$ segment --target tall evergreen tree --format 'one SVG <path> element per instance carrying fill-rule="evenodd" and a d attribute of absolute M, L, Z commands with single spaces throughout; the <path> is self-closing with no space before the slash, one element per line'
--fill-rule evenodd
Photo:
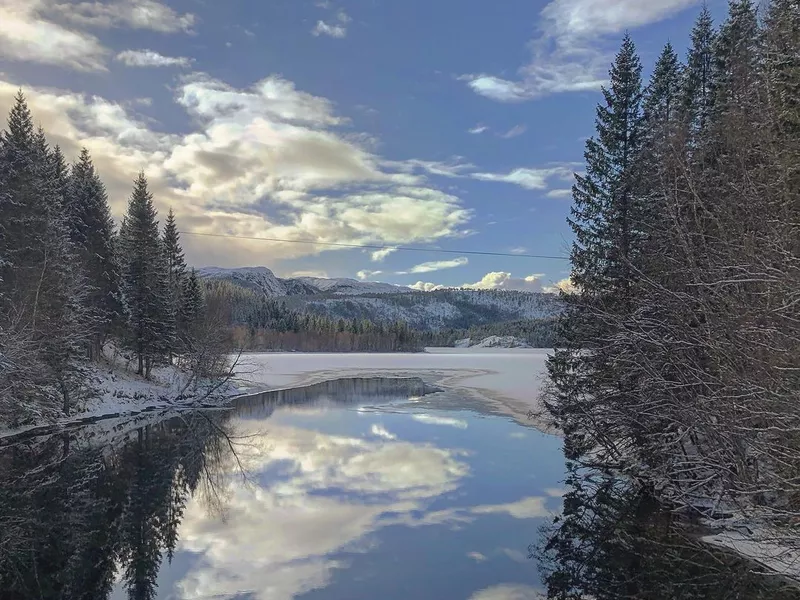
<path fill-rule="evenodd" d="M 174 314 L 171 310 L 168 273 L 158 226 L 157 215 L 144 173 L 140 173 L 134 183 L 134 188 L 120 232 L 120 255 L 123 299 L 127 318 L 127 336 L 129 345 L 137 355 L 138 363 L 137 373 L 149 377 L 152 364 L 166 355 L 171 346 L 174 335 Z"/>
<path fill-rule="evenodd" d="M 177 319 L 176 341 L 180 342 L 185 337 L 181 325 L 181 319 L 177 318 L 181 311 L 181 303 L 186 276 L 186 265 L 174 213 L 170 208 L 165 224 L 163 235 L 163 244 L 168 276 L 171 308 Z"/>
<path fill-rule="evenodd" d="M 174 212 L 170 208 L 165 224 L 163 237 L 164 249 L 169 275 L 170 286 L 174 291 L 175 298 L 179 296 L 179 291 L 182 287 L 184 278 L 186 274 L 186 265 L 175 218 Z"/>
<path fill-rule="evenodd" d="M 77 300 L 82 292 L 79 274 L 75 269 L 63 211 L 66 165 L 60 152 L 49 150 L 43 131 L 34 129 L 32 117 L 21 91 L 9 116 L 8 129 L 3 135 L 0 145 L 0 219 L 3 224 L 0 245 L 0 314 L 5 337 L 26 340 L 26 362 L 31 368 L 20 367 L 3 388 L 11 391 L 19 403 L 30 401 L 42 407 L 55 407 L 57 397 L 61 397 L 61 408 L 68 413 L 70 381 L 75 368 L 73 351 L 81 329 Z M 23 391 L 20 387 L 25 382 L 30 385 Z"/>
<path fill-rule="evenodd" d="M 116 260 L 114 245 L 114 227 L 105 187 L 95 169 L 87 149 L 83 148 L 77 162 L 72 166 L 67 197 L 67 215 L 71 238 L 86 278 L 89 289 L 86 302 L 91 318 L 91 337 L 88 349 L 90 358 L 99 359 L 101 348 L 115 321 L 119 319 L 121 311 L 119 295 L 119 270 Z"/>
<path fill-rule="evenodd" d="M 616 362 L 616 337 L 620 332 L 621 322 L 632 308 L 631 291 L 642 249 L 642 197 L 636 161 L 641 151 L 643 119 L 641 112 L 642 93 L 641 66 L 633 41 L 626 35 L 610 72 L 610 86 L 603 89 L 604 101 L 597 107 L 596 134 L 586 145 L 586 175 L 577 175 L 573 191 L 573 206 L 569 223 L 576 236 L 571 255 L 573 269 L 571 277 L 578 289 L 578 293 L 563 296 L 567 306 L 561 322 L 561 332 L 566 345 L 547 362 L 554 390 L 548 406 L 568 436 L 567 454 L 577 457 L 598 444 L 598 435 L 607 436 L 610 430 L 626 425 L 611 418 L 614 408 L 628 400 L 631 391 Z M 587 425 L 591 422 L 598 426 L 591 430 Z"/>
<path fill-rule="evenodd" d="M 704 130 L 708 123 L 713 105 L 713 50 L 716 37 L 711 12 L 705 4 L 695 24 L 691 34 L 691 40 L 692 44 L 688 52 L 687 63 L 683 78 L 682 107 L 685 119 L 691 133 L 695 135 Z"/>
<path fill-rule="evenodd" d="M 730 0 L 728 17 L 722 26 L 713 46 L 713 92 L 714 110 L 723 112 L 731 109 L 732 104 L 755 103 L 755 84 L 758 70 L 759 54 L 758 50 L 759 40 L 759 26 L 755 8 L 751 0 Z"/>

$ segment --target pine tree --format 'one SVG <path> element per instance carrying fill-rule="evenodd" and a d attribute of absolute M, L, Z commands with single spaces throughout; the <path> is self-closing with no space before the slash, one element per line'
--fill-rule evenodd
<path fill-rule="evenodd" d="M 174 314 L 171 309 L 168 273 L 158 226 L 157 215 L 144 173 L 140 173 L 134 184 L 134 188 L 120 232 L 120 256 L 123 298 L 127 320 L 127 342 L 137 355 L 138 363 L 137 373 L 149 377 L 152 364 L 165 356 L 171 346 L 174 335 Z"/>
<path fill-rule="evenodd" d="M 95 360 L 100 357 L 102 344 L 121 315 L 121 308 L 119 296 L 119 268 L 117 264 L 114 245 L 114 227 L 105 187 L 95 169 L 87 149 L 83 148 L 77 162 L 72 166 L 67 197 L 67 214 L 70 236 L 89 286 L 86 302 L 87 309 L 91 316 L 91 338 L 88 347 L 88 355 Z"/>
<path fill-rule="evenodd" d="M 688 52 L 687 63 L 683 80 L 683 105 L 684 117 L 691 133 L 695 135 L 704 130 L 709 121 L 713 104 L 713 52 L 716 36 L 713 25 L 713 19 L 709 7 L 705 4 L 695 24 L 691 34 L 692 45 Z"/>

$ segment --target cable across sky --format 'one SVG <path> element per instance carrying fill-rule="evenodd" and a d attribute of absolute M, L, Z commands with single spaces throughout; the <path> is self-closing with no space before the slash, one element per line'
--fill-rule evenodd
<path fill-rule="evenodd" d="M 182 235 L 263 241 L 284 243 L 305 244 L 333 247 L 374 250 L 376 251 L 383 250 L 414 252 L 423 252 L 447 254 L 471 255 L 504 257 L 511 257 L 569 261 L 568 256 L 542 255 L 522 253 L 482 251 L 470 250 L 451 250 L 402 246 L 324 242 L 312 240 L 303 240 L 248 236 L 181 231 Z"/>

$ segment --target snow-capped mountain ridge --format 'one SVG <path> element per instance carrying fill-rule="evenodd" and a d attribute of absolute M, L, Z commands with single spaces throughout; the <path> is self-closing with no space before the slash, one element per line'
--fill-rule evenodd
<path fill-rule="evenodd" d="M 340 295 L 383 294 L 414 293 L 411 289 L 386 283 L 360 281 L 346 278 L 331 278 L 309 277 L 283 278 L 277 277 L 268 267 L 251 267 L 231 268 L 205 267 L 198 270 L 200 276 L 207 279 L 227 280 L 247 288 L 263 292 L 266 296 L 275 297 L 302 295 L 310 295 L 321 293 Z"/>
<path fill-rule="evenodd" d="M 289 308 L 305 313 L 314 313 L 334 319 L 365 319 L 375 322 L 389 323 L 399 321 L 419 330 L 466 329 L 473 326 L 525 320 L 547 319 L 558 314 L 562 308 L 558 297 L 552 294 L 502 290 L 447 289 L 425 292 L 385 283 L 366 282 L 349 279 L 329 279 L 313 277 L 279 278 L 267 267 L 252 267 L 236 269 L 225 269 L 211 267 L 201 269 L 197 272 L 206 279 L 227 281 L 273 298 L 280 298 Z"/>

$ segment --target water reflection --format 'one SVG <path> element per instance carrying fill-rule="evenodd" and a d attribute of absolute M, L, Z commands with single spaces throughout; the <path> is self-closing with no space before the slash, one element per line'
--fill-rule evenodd
<path fill-rule="evenodd" d="M 699 539 L 700 528 L 683 517 L 662 509 L 643 491 L 605 473 L 569 465 L 567 482 L 570 490 L 564 496 L 563 512 L 545 532 L 542 545 L 535 550 L 550 598 L 559 599 L 685 599 L 798 599 L 800 595 L 797 585 L 776 576 L 765 576 L 758 566 L 738 556 L 703 543 Z"/>
<path fill-rule="evenodd" d="M 171 560 L 176 548 L 179 526 L 189 496 L 212 484 L 227 460 L 225 416 L 196 414 L 132 430 L 118 447 L 95 443 L 96 429 L 79 430 L 66 435 L 32 440 L 4 449 L 0 457 L 0 597 L 12 599 L 42 598 L 101 599 L 110 596 L 119 564 L 131 598 L 155 598 L 157 576 L 163 559 Z"/>
<path fill-rule="evenodd" d="M 549 595 L 554 598 L 791 598 L 792 590 L 756 576 L 749 564 L 677 534 L 672 520 L 614 479 L 569 470 L 566 489 L 560 441 L 506 419 L 460 410 L 433 410 L 414 399 L 433 390 L 418 380 L 372 380 L 358 379 L 275 392 L 238 401 L 232 410 L 196 412 L 164 420 L 98 423 L 63 435 L 31 439 L 0 450 L 0 597 L 4 599 L 184 599 L 219 598 L 330 600 L 384 599 L 525 600 Z M 563 508 L 563 513 L 548 533 L 535 562 L 528 558 L 528 543 Z"/>

